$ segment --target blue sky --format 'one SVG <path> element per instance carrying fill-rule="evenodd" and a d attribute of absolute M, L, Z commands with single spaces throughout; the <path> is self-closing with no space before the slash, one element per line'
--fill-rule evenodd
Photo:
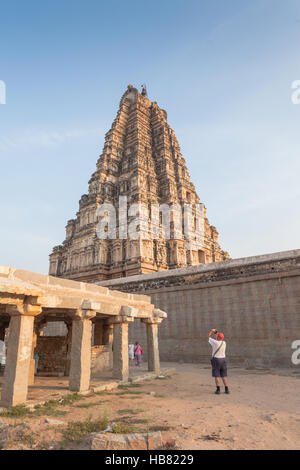
<path fill-rule="evenodd" d="M 0 49 L 0 80 L 5 81 L 7 88 L 6 105 L 0 105 L 1 222 L 0 229 L 0 264 L 46 273 L 48 269 L 48 256 L 53 247 L 65 240 L 65 223 L 77 213 L 79 198 L 88 190 L 88 181 L 103 147 L 105 132 L 109 129 L 117 111 L 120 98 L 129 83 L 138 87 L 146 81 L 149 97 L 167 111 L 169 123 L 176 133 L 191 176 L 201 200 L 206 204 L 209 221 L 219 230 L 221 246 L 234 258 L 299 248 L 300 105 L 293 105 L 291 99 L 291 83 L 300 78 L 300 1 L 296 0 L 166 0 L 139 1 L 65 0 L 47 2 L 12 0 L 1 4 Z"/>

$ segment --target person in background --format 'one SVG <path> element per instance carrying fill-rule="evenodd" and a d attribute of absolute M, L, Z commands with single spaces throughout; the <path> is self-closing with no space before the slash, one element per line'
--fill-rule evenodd
<path fill-rule="evenodd" d="M 5 368 L 6 360 L 6 351 L 5 342 L 1 340 L 0 341 L 0 375 L 4 375 L 3 374 Z"/>
<path fill-rule="evenodd" d="M 39 358 L 39 355 L 36 351 L 34 354 L 35 368 L 35 375 L 37 372 Z"/>
<path fill-rule="evenodd" d="M 129 359 L 131 363 L 134 361 L 134 344 L 129 344 L 128 347 L 128 351 Z"/>
<path fill-rule="evenodd" d="M 141 347 L 138 342 L 136 342 L 134 347 L 135 365 L 137 366 L 141 366 L 141 359 L 143 352 L 142 348 Z"/>
<path fill-rule="evenodd" d="M 220 379 L 221 377 L 225 387 L 225 393 L 229 394 L 228 382 L 227 375 L 227 366 L 225 353 L 226 347 L 226 343 L 224 340 L 224 333 L 218 333 L 216 329 L 212 329 L 207 337 L 209 342 L 212 347 L 212 357 L 211 361 L 212 367 L 212 375 L 215 379 L 216 386 L 216 390 L 215 394 L 220 394 Z"/>

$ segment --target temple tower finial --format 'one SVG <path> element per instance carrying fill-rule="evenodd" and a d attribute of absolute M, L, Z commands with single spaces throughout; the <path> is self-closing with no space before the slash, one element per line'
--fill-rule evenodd
<path fill-rule="evenodd" d="M 147 91 L 146 84 L 143 84 L 141 85 L 142 89 L 142 93 L 141 91 L 142 96 L 146 96 L 147 98 L 148 94 L 147 96 Z"/>

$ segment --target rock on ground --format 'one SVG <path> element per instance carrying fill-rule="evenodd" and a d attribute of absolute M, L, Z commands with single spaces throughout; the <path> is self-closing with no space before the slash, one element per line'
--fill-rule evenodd
<path fill-rule="evenodd" d="M 142 434 L 137 433 L 122 435 L 123 434 L 103 433 L 99 433 L 91 435 L 90 442 L 90 449 L 95 450 L 154 450 L 162 448 L 162 440 L 161 431 Z"/>

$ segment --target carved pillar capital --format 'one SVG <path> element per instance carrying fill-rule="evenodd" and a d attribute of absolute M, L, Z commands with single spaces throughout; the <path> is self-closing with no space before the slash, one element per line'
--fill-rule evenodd
<path fill-rule="evenodd" d="M 96 316 L 96 311 L 93 310 L 79 309 L 75 311 L 73 318 L 73 320 L 77 321 L 84 320 L 90 320 Z"/>
<path fill-rule="evenodd" d="M 6 308 L 7 313 L 11 316 L 21 315 L 26 316 L 36 316 L 42 313 L 42 307 L 39 305 L 35 303 L 30 303 L 31 299 L 27 298 L 25 298 L 25 300 L 15 305 L 8 305 Z"/>

